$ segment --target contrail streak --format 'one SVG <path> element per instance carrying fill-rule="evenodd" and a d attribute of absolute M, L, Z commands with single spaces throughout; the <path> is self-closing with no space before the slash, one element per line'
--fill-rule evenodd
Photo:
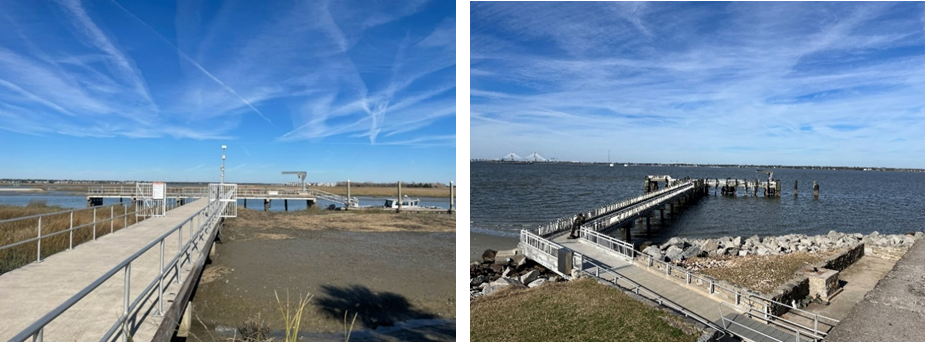
<path fill-rule="evenodd" d="M 198 69 L 204 74 L 222 87 L 230 93 L 236 96 L 244 103 L 262 118 L 275 127 L 276 127 L 266 116 L 242 96 L 233 89 L 220 80 L 194 60 L 191 58 L 175 45 L 145 22 L 123 7 L 117 2 L 113 0 L 114 4 L 143 25 L 153 32 L 167 44 L 173 48 L 178 54 L 180 56 Z"/>

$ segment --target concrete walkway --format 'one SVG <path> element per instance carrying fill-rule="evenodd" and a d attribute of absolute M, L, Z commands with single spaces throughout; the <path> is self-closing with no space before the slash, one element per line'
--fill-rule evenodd
<path fill-rule="evenodd" d="M 38 263 L 33 263 L 4 274 L 0 278 L 0 340 L 7 340 L 71 297 L 139 250 L 207 205 L 208 200 L 199 200 L 167 212 L 166 217 L 152 218 L 92 241 L 76 246 L 73 250 L 60 252 Z M 80 341 L 99 340 L 122 315 L 124 279 L 123 272 L 119 272 L 44 328 L 45 341 Z M 159 273 L 159 249 L 156 245 L 132 264 L 130 298 L 134 299 Z M 176 232 L 165 240 L 165 264 L 176 255 L 178 248 L 178 237 Z M 151 338 L 159 321 L 150 322 L 140 317 L 141 331 L 148 331 L 147 340 Z M 165 301 L 169 292 L 176 293 L 179 285 L 174 285 L 165 290 Z M 184 239 L 189 239 L 190 230 L 188 225 L 183 228 Z"/>
<path fill-rule="evenodd" d="M 580 239 L 568 239 L 564 235 L 555 239 L 554 242 L 601 262 L 612 268 L 616 269 L 620 276 L 631 280 L 666 298 L 690 311 L 695 313 L 711 321 L 715 321 L 720 318 L 719 301 L 670 281 L 637 266 L 629 260 L 619 257 L 587 242 L 580 242 Z M 614 279 L 614 274 L 607 272 L 601 272 L 601 277 L 610 280 Z M 586 268 L 593 267 L 587 264 Z"/>
<path fill-rule="evenodd" d="M 827 337 L 826 341 L 838 342 L 847 341 L 919 341 L 923 340 L 922 329 L 925 325 L 925 239 L 919 239 L 895 265 L 891 271 L 853 308 L 846 318 L 837 325 Z"/>

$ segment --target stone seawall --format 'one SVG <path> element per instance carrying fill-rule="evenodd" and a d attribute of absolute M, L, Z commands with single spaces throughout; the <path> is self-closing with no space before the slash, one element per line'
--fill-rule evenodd
<path fill-rule="evenodd" d="M 660 260 L 677 262 L 698 256 L 703 257 L 763 255 L 779 255 L 800 252 L 812 253 L 833 251 L 855 246 L 862 243 L 866 246 L 865 254 L 897 260 L 918 239 L 925 237 L 925 233 L 919 232 L 911 234 L 881 235 L 877 232 L 865 235 L 859 233 L 848 234 L 831 231 L 826 235 L 810 236 L 802 234 L 791 234 L 780 236 L 772 236 L 760 237 L 756 235 L 748 238 L 736 237 L 724 237 L 712 239 L 700 239 L 672 238 L 667 242 L 661 245 L 642 246 L 642 252 Z"/>

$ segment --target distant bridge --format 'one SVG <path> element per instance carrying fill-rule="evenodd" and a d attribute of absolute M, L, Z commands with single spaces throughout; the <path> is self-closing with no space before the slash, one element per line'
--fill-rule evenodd
<path fill-rule="evenodd" d="M 528 162 L 532 163 L 539 162 L 545 162 L 549 161 L 535 152 L 525 157 L 522 157 L 512 152 L 499 159 L 503 162 L 519 162 L 524 163 Z"/>

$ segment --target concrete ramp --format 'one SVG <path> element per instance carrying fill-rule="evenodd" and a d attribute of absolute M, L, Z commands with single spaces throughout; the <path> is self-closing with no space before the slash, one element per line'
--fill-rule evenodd
<path fill-rule="evenodd" d="M 724 327 L 731 333 L 745 341 L 758 342 L 797 342 L 795 333 L 788 333 L 775 327 L 761 323 L 742 314 L 732 313 L 726 315 L 713 323 Z M 804 341 L 809 341 L 809 339 L 801 339 Z"/>

